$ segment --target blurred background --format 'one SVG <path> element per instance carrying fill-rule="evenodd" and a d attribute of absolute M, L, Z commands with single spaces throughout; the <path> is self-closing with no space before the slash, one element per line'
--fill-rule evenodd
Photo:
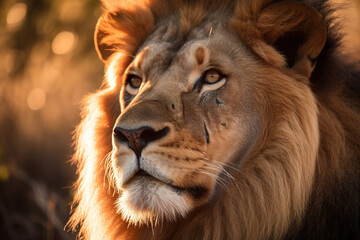
<path fill-rule="evenodd" d="M 81 99 L 86 95 L 96 90 L 101 84 L 103 72 L 103 64 L 98 59 L 93 46 L 93 33 L 96 22 L 102 11 L 99 0 L 0 0 L 0 236 L 0 240 L 17 239 L 75 239 L 75 235 L 64 231 L 64 226 L 67 222 L 72 194 L 71 186 L 76 177 L 75 167 L 68 163 L 73 153 L 72 140 L 72 133 L 79 122 Z M 359 16 L 360 0 L 332 0 L 338 2 L 347 2 L 349 9 L 336 13 L 344 23 L 343 31 L 348 34 L 343 42 L 343 52 L 352 55 L 351 61 L 360 60 L 360 21 Z"/>
<path fill-rule="evenodd" d="M 98 58 L 93 46 L 93 34 L 95 25 L 102 11 L 99 0 L 30 0 L 26 1 L 8 0 L 0 0 L 0 239 L 72 239 L 76 237 L 63 230 L 69 214 L 69 204 L 72 198 L 71 186 L 75 178 L 75 168 L 68 162 L 73 154 L 72 141 L 72 132 L 80 120 L 80 105 L 83 96 L 93 91 L 101 85 L 103 70 L 103 64 Z"/>

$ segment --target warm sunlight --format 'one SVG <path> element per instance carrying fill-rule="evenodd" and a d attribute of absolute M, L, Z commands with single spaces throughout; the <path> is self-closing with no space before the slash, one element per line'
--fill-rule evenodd
<path fill-rule="evenodd" d="M 197 223 L 199 228 L 213 224 L 209 229 L 225 233 L 215 222 L 221 222 L 224 228 L 240 233 L 242 228 L 230 226 L 230 222 L 222 218 L 228 214 L 245 215 L 243 228 L 258 229 L 250 222 L 260 220 L 259 232 L 272 229 L 272 223 L 280 228 L 292 218 L 306 212 L 293 202 L 280 205 L 278 199 L 288 200 L 296 196 L 305 201 L 310 198 L 305 192 L 292 193 L 318 179 L 327 181 L 328 175 L 320 176 L 304 175 L 308 183 L 295 180 L 287 189 L 291 194 L 281 196 L 281 188 L 290 182 L 291 173 L 297 180 L 302 176 L 296 169 L 306 170 L 314 165 L 293 161 L 294 169 L 287 169 L 283 179 L 271 171 L 278 159 L 309 154 L 313 151 L 296 149 L 308 145 L 315 148 L 317 144 L 310 141 L 322 132 L 329 131 L 328 135 L 321 135 L 322 146 L 328 146 L 317 159 L 315 171 L 321 170 L 324 164 L 332 165 L 332 157 L 347 151 L 332 154 L 337 147 L 355 148 L 351 141 L 360 140 L 354 114 L 345 107 L 350 99 L 332 108 L 327 107 L 338 102 L 342 87 L 337 88 L 336 81 L 328 87 L 328 79 L 350 75 L 357 79 L 360 74 L 350 72 L 360 67 L 360 0 L 91 0 L 0 0 L 0 240 L 14 240 L 18 239 L 39 240 L 111 239 L 115 233 L 124 232 L 118 239 L 144 234 L 142 239 L 158 239 L 156 233 L 164 226 L 170 235 L 175 227 L 178 234 L 199 230 L 197 226 L 186 231 L 178 226 Z M 263 26 L 256 10 L 261 11 L 271 2 L 301 2 L 319 12 L 318 18 L 326 21 L 326 28 L 342 23 L 335 33 L 325 31 L 330 40 L 319 41 L 315 48 L 326 53 L 310 59 L 307 45 L 301 49 L 292 49 L 313 38 L 317 41 L 321 34 L 305 35 L 308 30 L 318 29 L 320 20 L 302 27 L 310 15 L 304 14 L 302 19 L 295 21 L 292 15 L 286 20 L 294 25 L 287 30 L 265 19 L 275 16 L 283 17 L 276 11 L 263 15 Z M 252 149 L 258 147 L 265 160 L 271 155 L 267 152 L 278 146 L 283 147 L 267 162 L 252 163 L 253 169 L 238 170 L 243 158 L 256 156 Z M 254 181 L 235 182 L 232 171 L 248 174 L 255 173 Z M 296 128 L 309 132 L 309 141 L 297 142 Z M 329 175 L 342 172 L 345 180 L 351 179 L 340 167 L 346 166 L 346 156 Z M 265 165 L 274 181 L 255 182 L 265 174 L 262 169 Z M 293 94 L 295 98 L 289 98 L 289 117 L 285 116 L 283 96 Z M 356 127 L 341 129 L 342 123 L 331 125 L 325 121 L 332 118 Z M 330 63 L 326 59 L 335 46 L 341 46 L 330 57 L 346 56 Z M 230 202 L 235 195 L 246 200 L 245 207 Z M 312 106 L 313 117 L 305 121 L 307 111 L 299 111 L 308 105 Z M 333 74 L 348 62 L 352 64 L 353 69 Z M 296 144 L 272 134 L 292 135 Z M 328 11 L 320 2 L 335 4 L 334 11 Z M 197 214 L 203 211 L 218 216 L 214 219 Z M 326 76 L 317 81 L 311 79 L 313 73 Z M 350 92 L 360 93 L 360 87 L 351 87 Z M 274 190 L 273 198 L 265 199 L 270 190 Z M 276 39 L 272 35 L 282 31 L 284 35 Z M 275 66 L 267 58 L 284 63 Z M 275 214 L 283 212 L 291 214 L 289 218 Z M 230 201 L 222 208 L 220 198 Z M 273 84 L 284 80 L 277 91 Z M 258 199 L 265 200 L 269 205 L 258 204 Z M 202 239 L 197 237 L 186 238 L 179 235 L 178 239 Z M 249 186 L 249 192 L 239 189 L 244 186 Z M 244 214 L 261 209 L 257 214 Z M 310 75 L 302 76 L 302 71 L 308 71 Z M 334 99 L 327 93 L 333 89 Z M 251 193 L 259 197 L 250 200 Z M 299 9 L 290 8 L 294 15 Z M 345 198 L 351 195 L 346 192 L 341 196 Z M 269 141 L 269 145 L 263 144 L 260 140 Z M 287 154 L 290 148 L 296 155 Z M 246 13 L 236 17 L 237 11 Z M 219 200 L 212 200 L 219 192 Z M 345 189 L 334 184 L 334 189 Z M 340 41 L 333 40 L 338 33 Z M 347 132 L 354 135 L 347 139 Z M 320 188 L 319 193 L 328 194 Z M 238 33 L 234 27 L 240 25 Z M 305 103 L 314 100 L 313 105 Z"/>

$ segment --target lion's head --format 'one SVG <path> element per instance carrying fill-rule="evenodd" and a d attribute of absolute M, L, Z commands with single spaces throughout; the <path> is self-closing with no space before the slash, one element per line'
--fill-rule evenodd
<path fill-rule="evenodd" d="M 259 136 L 259 111 L 254 94 L 255 82 L 262 77 L 254 73 L 255 58 L 237 38 L 235 34 L 225 30 L 223 22 L 204 19 L 202 23 L 190 31 L 185 39 L 177 33 L 178 18 L 159 26 L 138 51 L 135 57 L 122 75 L 117 75 L 122 86 L 120 93 L 121 112 L 114 126 L 111 170 L 118 190 L 122 192 L 117 203 L 118 211 L 128 220 L 134 223 L 152 220 L 175 220 L 180 216 L 185 217 L 190 211 L 208 201 L 215 193 L 214 187 L 218 184 L 223 184 L 220 174 L 230 170 L 233 165 L 237 166 L 244 159 Z"/>
<path fill-rule="evenodd" d="M 104 1 L 107 10 L 98 22 L 95 39 L 100 58 L 105 62 L 107 83 L 103 89 L 89 98 L 84 119 L 78 130 L 79 145 L 77 157 L 81 159 L 79 187 L 77 192 L 78 206 L 73 217 L 74 223 L 82 222 L 82 234 L 102 239 L 122 236 L 144 238 L 151 236 L 166 238 L 179 231 L 177 237 L 226 238 L 264 239 L 283 237 L 290 225 L 300 223 L 310 195 L 314 178 L 319 142 L 318 107 L 308 81 L 326 39 L 325 20 L 316 10 L 302 3 L 261 1 L 230 1 L 219 3 L 215 1 L 157 1 L 150 3 L 126 3 Z M 225 220 L 232 222 L 226 227 L 222 227 Z"/>

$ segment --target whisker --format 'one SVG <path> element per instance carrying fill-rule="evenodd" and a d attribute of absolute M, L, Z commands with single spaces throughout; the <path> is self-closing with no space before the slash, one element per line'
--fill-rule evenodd
<path fill-rule="evenodd" d="M 108 170 L 109 166 L 108 165 L 109 159 L 111 156 L 112 151 L 110 151 L 110 152 L 106 154 L 104 158 L 102 159 L 101 164 L 105 164 L 104 165 L 105 172 L 103 182 L 103 187 L 105 187 L 105 178 L 109 169 Z"/>
<path fill-rule="evenodd" d="M 232 163 L 225 163 L 213 160 L 211 162 L 215 164 L 220 165 L 223 167 L 225 166 L 230 168 L 231 169 L 237 171 L 241 171 L 237 168 L 240 167 L 236 164 Z"/>
<path fill-rule="evenodd" d="M 231 166 L 226 164 L 227 163 L 223 163 L 216 161 L 210 161 L 210 160 L 206 162 L 205 167 L 212 170 L 216 170 L 220 172 L 223 172 L 235 185 L 239 192 L 241 192 L 239 187 L 234 177 L 225 169 L 223 165 L 230 167 L 230 168 L 235 170 L 239 172 L 240 170 Z M 207 158 L 206 160 L 208 160 Z"/>
<path fill-rule="evenodd" d="M 227 185 L 226 184 L 225 180 L 220 177 L 216 175 L 205 171 L 199 170 L 198 172 L 212 177 L 215 178 L 218 182 L 223 188 L 228 189 Z"/>
<path fill-rule="evenodd" d="M 111 191 L 111 188 L 113 188 L 112 195 L 113 197 L 116 193 L 116 190 L 115 192 L 116 187 L 114 185 L 114 172 L 112 167 L 111 166 L 111 157 L 113 153 L 113 150 L 112 150 L 104 157 L 103 161 L 105 161 L 104 164 L 105 172 L 103 182 L 103 187 L 105 187 L 106 183 L 106 178 L 108 181 L 108 193 L 112 192 Z"/>
<path fill-rule="evenodd" d="M 201 158 L 198 159 L 198 160 L 203 162 L 205 167 L 210 170 L 213 170 L 217 172 L 223 172 L 228 178 L 232 180 L 232 181 L 236 186 L 239 191 L 240 191 L 240 189 L 233 176 L 225 169 L 223 165 L 227 166 L 227 165 L 226 163 L 222 163 L 218 161 L 216 161 L 210 160 L 205 152 L 203 152 L 203 153 L 205 157 Z M 220 180 L 222 184 L 227 190 L 226 180 L 219 178 L 221 177 L 213 174 L 212 173 L 212 177 L 219 180 L 220 183 Z M 237 171 L 239 171 L 239 170 L 229 165 L 228 166 L 229 167 Z"/>
<path fill-rule="evenodd" d="M 215 168 L 211 166 L 205 166 L 206 169 L 212 170 L 218 172 L 218 173 L 223 172 L 225 173 L 225 176 L 232 180 L 234 180 L 232 176 L 227 172 L 223 169 L 216 167 Z M 218 175 L 216 175 L 219 180 L 220 178 L 225 182 L 227 182 L 226 179 L 222 178 Z"/>

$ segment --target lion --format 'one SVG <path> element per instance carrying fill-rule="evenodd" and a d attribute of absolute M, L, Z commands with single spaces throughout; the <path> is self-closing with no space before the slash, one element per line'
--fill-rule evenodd
<path fill-rule="evenodd" d="M 95 45 L 99 56 L 105 65 L 105 78 L 101 89 L 86 98 L 81 122 L 76 131 L 76 153 L 73 160 L 77 163 L 79 177 L 76 183 L 72 217 L 68 224 L 82 239 L 360 239 L 360 120 L 359 75 L 340 53 L 338 27 L 332 23 L 329 4 L 325 1 L 310 2 L 257 0 L 191 1 L 182 0 L 122 1 L 103 0 L 105 11 L 98 21 L 95 33 Z"/>

